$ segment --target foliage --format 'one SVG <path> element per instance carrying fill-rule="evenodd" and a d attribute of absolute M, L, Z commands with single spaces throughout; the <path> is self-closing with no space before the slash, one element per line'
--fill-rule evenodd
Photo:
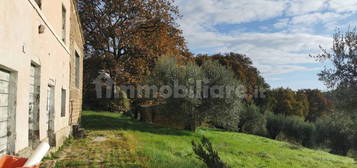
<path fill-rule="evenodd" d="M 342 155 L 346 155 L 351 148 L 354 142 L 353 141 L 353 136 L 355 127 L 354 122 L 349 116 L 342 112 L 335 112 L 331 115 L 327 116 L 320 119 L 316 122 L 317 134 L 318 132 L 317 141 L 318 143 L 327 145 L 331 149 L 331 153 Z"/>
<path fill-rule="evenodd" d="M 354 129 L 353 127 L 354 132 L 352 138 L 351 137 L 352 144 L 352 148 L 353 150 L 357 151 L 357 125 L 356 127 L 357 123 L 355 120 Z"/>
<path fill-rule="evenodd" d="M 315 145 L 315 137 L 316 129 L 314 124 L 309 122 L 306 122 L 301 118 L 294 116 L 288 116 L 286 117 L 280 114 L 278 114 L 268 113 L 267 120 L 267 128 L 269 135 L 272 139 L 276 139 L 279 134 L 282 134 L 290 140 L 294 140 L 295 142 L 300 144 L 306 147 L 314 147 Z"/>
<path fill-rule="evenodd" d="M 330 98 L 333 103 L 333 104 L 337 110 L 343 110 L 349 113 L 349 115 L 357 114 L 356 102 L 357 98 L 357 89 L 355 89 L 351 87 L 338 86 L 337 88 L 328 92 L 327 95 Z"/>
<path fill-rule="evenodd" d="M 167 86 L 172 89 L 176 87 L 181 86 L 182 88 L 168 97 L 164 97 L 164 93 L 158 93 L 162 95 L 158 99 L 163 99 L 166 103 L 168 115 L 174 114 L 183 116 L 185 124 L 186 129 L 190 130 L 195 131 L 197 126 L 203 121 L 206 116 L 203 111 L 200 111 L 198 107 L 202 104 L 201 98 L 196 97 L 194 92 L 185 89 L 195 87 L 195 81 L 203 80 L 203 73 L 201 69 L 197 66 L 191 63 L 186 66 L 178 66 L 175 59 L 171 58 L 162 58 L 154 69 L 150 84 L 155 84 L 159 86 Z"/>
<path fill-rule="evenodd" d="M 182 91 L 186 93 L 186 96 L 182 98 L 177 98 L 173 97 L 168 99 L 167 98 L 168 104 L 173 105 L 172 107 L 179 107 L 180 111 L 184 113 L 186 125 L 186 129 L 193 131 L 195 131 L 197 127 L 198 126 L 203 122 L 206 117 L 206 115 L 208 115 L 206 111 L 202 111 L 199 107 L 203 104 L 202 99 L 195 96 L 197 92 L 189 90 L 184 90 Z M 190 63 L 184 67 L 179 73 L 178 84 L 183 86 L 186 88 L 195 88 L 197 87 L 195 81 L 203 80 L 203 74 L 202 69 L 200 69 L 197 65 Z"/>
<path fill-rule="evenodd" d="M 89 95 L 94 94 L 92 82 L 97 76 L 99 71 L 103 70 L 108 73 L 115 82 L 119 85 L 137 85 L 143 83 L 143 79 L 150 74 L 157 61 L 158 57 L 165 55 L 178 55 L 183 60 L 187 59 L 190 55 L 187 49 L 181 30 L 179 30 L 176 21 L 180 16 L 177 8 L 174 4 L 172 0 L 150 0 L 146 1 L 138 0 L 78 0 L 78 8 L 83 28 L 85 40 L 85 56 L 84 91 L 85 95 Z M 93 96 L 84 96 L 84 102 L 92 101 Z M 136 99 L 133 104 L 139 103 Z M 91 107 L 91 102 L 86 104 Z"/>
<path fill-rule="evenodd" d="M 339 30 L 334 34 L 333 39 L 333 46 L 331 52 L 325 49 L 322 49 L 322 54 L 313 57 L 320 61 L 333 66 L 325 66 L 325 69 L 319 74 L 320 80 L 324 81 L 327 86 L 331 88 L 338 88 L 343 90 L 347 90 L 352 91 L 346 96 L 340 97 L 346 105 L 345 107 L 350 107 L 356 108 L 357 106 L 357 69 L 357 26 L 353 29 L 348 29 L 345 33 Z"/>
<path fill-rule="evenodd" d="M 182 88 L 180 90 L 183 94 L 174 94 L 173 96 L 165 97 L 161 94 L 157 101 L 165 101 L 169 115 L 174 114 L 184 116 L 184 120 L 186 127 L 186 129 L 194 131 L 203 121 L 210 121 L 223 128 L 231 130 L 236 130 L 238 125 L 240 109 L 241 105 L 239 95 L 231 93 L 227 97 L 225 90 L 219 90 L 218 96 L 209 90 L 217 86 L 224 89 L 229 86 L 233 86 L 235 88 L 239 88 L 239 82 L 234 77 L 232 72 L 219 64 L 212 62 L 208 62 L 200 67 L 193 63 L 189 63 L 184 66 L 177 65 L 175 59 L 162 58 L 154 69 L 153 74 L 149 83 L 178 89 L 178 86 Z M 198 81 L 201 84 L 197 84 Z"/>
<path fill-rule="evenodd" d="M 241 118 L 239 122 L 239 128 L 241 132 L 247 133 L 255 135 L 266 136 L 267 132 L 266 126 L 267 124 L 267 122 L 265 114 L 261 113 L 261 111 L 259 107 L 253 104 L 251 105 L 246 105 L 243 111 L 242 110 Z"/>
<path fill-rule="evenodd" d="M 353 116 L 355 112 L 357 99 L 357 54 L 357 26 L 353 29 L 349 29 L 345 32 L 338 30 L 333 37 L 333 46 L 330 51 L 322 48 L 322 54 L 313 57 L 317 60 L 325 63 L 330 66 L 325 66 L 325 69 L 319 74 L 320 80 L 324 81 L 327 86 L 335 90 L 329 92 L 328 94 L 335 104 L 338 110 L 326 117 L 319 119 L 317 123 L 316 123 L 319 135 L 317 139 L 320 143 L 327 144 L 332 149 L 331 153 L 336 153 L 345 156 L 350 149 L 355 147 L 357 127 L 356 126 L 356 118 Z"/>
<path fill-rule="evenodd" d="M 212 144 L 209 140 L 209 139 L 203 136 L 201 139 L 201 144 L 199 144 L 194 141 L 192 141 L 192 147 L 194 152 L 199 158 L 201 160 L 206 164 L 208 168 L 228 168 L 228 166 L 223 162 L 219 156 L 217 151 L 214 150 Z"/>
<path fill-rule="evenodd" d="M 308 113 L 305 118 L 305 120 L 313 122 L 322 117 L 331 113 L 334 107 L 333 108 L 333 104 L 330 99 L 328 99 L 320 90 L 314 89 L 315 90 L 308 89 L 304 89 L 306 90 L 300 90 L 299 89 L 298 94 L 304 95 L 306 96 L 309 103 L 308 104 Z"/>
<path fill-rule="evenodd" d="M 202 65 L 208 61 L 216 61 L 223 66 L 233 71 L 235 78 L 241 81 L 245 88 L 245 91 L 249 94 L 245 97 L 245 101 L 249 103 L 253 102 L 253 99 L 257 104 L 262 105 L 264 100 L 258 94 L 264 94 L 259 92 L 259 89 L 268 89 L 269 85 L 265 81 L 258 70 L 254 67 L 252 62 L 250 58 L 244 55 L 239 54 L 231 52 L 231 53 L 222 54 L 206 55 L 196 55 L 195 60 L 198 65 Z"/>
<path fill-rule="evenodd" d="M 306 108 L 307 110 L 306 104 L 304 100 L 297 101 L 296 98 L 297 96 L 295 92 L 290 89 L 279 88 L 277 89 L 271 90 L 269 93 L 270 105 L 271 109 L 274 113 L 279 114 L 286 116 L 298 116 L 303 117 L 307 113 Z M 304 99 L 305 98 L 300 96 L 299 98 L 300 98 Z"/>
<path fill-rule="evenodd" d="M 285 116 L 297 116 L 304 119 L 308 121 L 314 122 L 318 118 L 328 114 L 333 110 L 333 104 L 321 91 L 316 89 L 314 90 L 309 89 L 294 91 L 290 89 L 278 88 L 272 90 L 268 92 L 268 102 L 270 110 L 277 114 L 281 114 Z"/>
<path fill-rule="evenodd" d="M 295 113 L 300 114 L 301 114 L 301 117 L 305 119 L 306 118 L 310 115 L 310 105 L 316 103 L 314 102 L 309 100 L 309 99 L 308 95 L 305 94 L 300 92 L 300 90 L 295 93 L 295 97 L 296 103 L 293 105 L 296 107 L 294 107 L 298 112 Z"/>
<path fill-rule="evenodd" d="M 238 125 L 240 118 L 240 114 L 242 110 L 242 105 L 241 100 L 243 96 L 243 93 L 241 93 L 241 86 L 240 82 L 235 77 L 233 72 L 215 61 L 206 61 L 201 67 L 204 74 L 204 81 L 202 88 L 203 93 L 202 105 L 199 107 L 200 111 L 204 111 L 208 113 L 208 119 L 214 123 L 215 125 L 228 130 L 238 130 Z M 210 89 L 209 93 L 206 89 Z M 229 90 L 230 87 L 233 90 Z M 218 91 L 218 94 L 215 92 Z"/>
<path fill-rule="evenodd" d="M 285 118 L 283 115 L 279 114 L 276 115 L 272 113 L 268 113 L 267 118 L 267 125 L 266 125 L 268 133 L 269 133 L 269 137 L 273 139 L 277 139 L 276 138 L 280 133 L 283 129 Z"/>
<path fill-rule="evenodd" d="M 304 146 L 309 147 L 313 147 L 315 143 L 314 140 L 315 129 L 315 125 L 312 123 L 306 122 L 300 118 L 296 117 L 286 117 L 284 123 L 282 131 L 284 134 L 286 136 L 293 139 Z"/>
<path fill-rule="evenodd" d="M 327 86 L 332 87 L 341 85 L 350 86 L 357 86 L 357 82 L 356 78 L 357 74 L 357 69 L 355 68 L 357 65 L 357 59 L 356 55 L 357 51 L 357 28 L 343 32 L 339 30 L 334 34 L 333 38 L 333 42 L 332 53 L 325 49 L 322 49 L 323 53 L 319 55 L 313 57 L 320 61 L 327 61 L 333 65 L 333 67 L 326 67 L 319 75 L 321 80 L 325 82 Z"/>

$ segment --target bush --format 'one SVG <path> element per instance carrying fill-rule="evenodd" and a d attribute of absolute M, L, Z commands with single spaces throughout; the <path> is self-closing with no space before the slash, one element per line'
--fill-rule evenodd
<path fill-rule="evenodd" d="M 353 134 L 352 139 L 351 142 L 352 140 L 352 145 L 353 151 L 354 149 L 357 153 L 357 117 L 355 116 L 353 116 L 352 119 L 354 122 L 352 129 L 353 129 Z M 356 112 L 355 114 L 357 114 Z"/>
<path fill-rule="evenodd" d="M 245 133 L 262 136 L 266 136 L 267 132 L 266 125 L 267 124 L 266 117 L 263 113 L 262 115 L 260 108 L 255 105 L 246 105 L 241 115 L 241 118 L 239 122 L 239 127 L 240 131 Z"/>
<path fill-rule="evenodd" d="M 357 130 L 355 130 L 355 132 L 353 136 L 351 142 L 352 140 L 352 146 L 353 150 L 357 151 Z"/>
<path fill-rule="evenodd" d="M 327 145 L 327 147 L 331 148 L 331 153 L 336 154 L 343 155 L 345 156 L 353 146 L 355 144 L 353 140 L 354 140 L 353 131 L 354 124 L 351 118 L 343 113 L 336 113 L 336 112 L 331 115 L 318 120 L 316 123 L 317 135 L 317 142 L 321 145 Z"/>
<path fill-rule="evenodd" d="M 280 133 L 283 129 L 285 120 L 285 118 L 284 116 L 279 114 L 277 115 L 276 115 L 272 113 L 268 113 L 267 116 L 267 123 L 266 127 L 268 132 L 269 137 L 273 139 L 277 139 L 276 138 Z"/>
<path fill-rule="evenodd" d="M 286 137 L 291 138 L 304 146 L 309 147 L 313 147 L 314 143 L 314 136 L 313 138 L 315 131 L 315 126 L 314 124 L 303 121 L 301 118 L 295 117 L 286 117 L 284 123 L 283 129 L 282 131 Z"/>
<path fill-rule="evenodd" d="M 268 113 L 267 120 L 267 129 L 269 134 L 269 138 L 276 139 L 279 134 L 281 133 L 289 139 L 295 141 L 295 142 L 307 147 L 314 147 L 315 143 L 315 139 L 314 135 L 316 132 L 316 128 L 314 124 L 312 123 L 306 122 L 301 119 L 302 118 L 296 117 L 286 117 L 279 114 L 278 115 L 270 113 Z"/>
<path fill-rule="evenodd" d="M 196 142 L 192 141 L 192 147 L 194 152 L 198 157 L 201 160 L 206 164 L 208 168 L 228 168 L 228 167 L 221 159 L 218 154 L 218 152 L 213 149 L 212 144 L 206 137 L 202 137 L 201 140 L 201 144 L 195 143 Z"/>
<path fill-rule="evenodd" d="M 315 147 L 316 143 L 315 139 L 316 129 L 316 128 L 315 124 L 306 122 L 302 125 L 301 130 L 301 142 L 303 146 L 308 147 Z"/>

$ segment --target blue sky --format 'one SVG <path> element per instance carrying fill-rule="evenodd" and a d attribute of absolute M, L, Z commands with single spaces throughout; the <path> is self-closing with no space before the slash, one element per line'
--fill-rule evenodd
<path fill-rule="evenodd" d="M 327 49 L 332 47 L 332 36 L 336 28 L 340 28 L 345 30 L 350 26 L 357 26 L 357 0 L 175 0 L 183 17 L 179 22 L 188 43 L 190 49 L 194 54 L 203 53 L 211 54 L 216 53 L 235 52 L 247 55 L 253 60 L 254 64 L 273 88 L 280 87 L 288 87 L 293 89 L 312 88 L 327 90 L 322 82 L 318 80 L 317 73 L 320 72 L 324 65 L 309 57 L 310 54 L 315 55 L 320 53 L 319 45 Z"/>

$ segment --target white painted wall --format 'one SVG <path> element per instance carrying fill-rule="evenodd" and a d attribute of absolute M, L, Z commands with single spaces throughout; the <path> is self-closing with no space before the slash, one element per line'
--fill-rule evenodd
<path fill-rule="evenodd" d="M 28 121 L 30 68 L 32 62 L 40 65 L 41 71 L 40 110 L 40 140 L 47 139 L 47 128 L 42 127 L 46 113 L 47 87 L 49 83 L 55 83 L 55 132 L 68 127 L 69 115 L 69 76 L 70 54 L 68 48 L 69 44 L 70 14 L 70 0 L 43 0 L 42 5 L 42 11 L 38 8 L 34 0 L 0 0 L 0 9 L 1 13 L 0 18 L 0 66 L 17 73 L 16 118 L 16 134 L 15 151 L 17 152 L 22 150 L 28 146 Z M 61 42 L 62 4 L 67 8 L 67 41 L 65 44 Z M 66 116 L 61 118 L 61 88 L 67 89 Z M 38 26 L 42 24 L 46 27 L 43 34 L 38 34 Z"/>

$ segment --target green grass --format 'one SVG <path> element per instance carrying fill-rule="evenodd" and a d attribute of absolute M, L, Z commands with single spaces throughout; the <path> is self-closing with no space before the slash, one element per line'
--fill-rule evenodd
<path fill-rule="evenodd" d="M 232 167 L 237 168 L 357 168 L 357 165 L 353 159 L 334 155 L 321 151 L 312 150 L 293 145 L 288 143 L 271 140 L 266 138 L 243 134 L 210 129 L 200 129 L 194 133 L 186 131 L 166 128 L 130 120 L 130 119 L 119 114 L 100 112 L 84 112 L 82 120 L 83 127 L 87 130 L 88 137 L 84 139 L 74 141 L 63 149 L 63 157 L 56 163 L 56 167 L 106 167 L 110 168 L 123 167 L 171 168 L 200 168 L 206 167 L 201 161 L 197 159 L 192 150 L 191 143 L 192 140 L 197 140 L 203 135 L 209 138 L 220 155 L 222 159 Z M 107 137 L 107 141 L 103 142 L 93 142 L 93 137 L 102 136 Z"/>

